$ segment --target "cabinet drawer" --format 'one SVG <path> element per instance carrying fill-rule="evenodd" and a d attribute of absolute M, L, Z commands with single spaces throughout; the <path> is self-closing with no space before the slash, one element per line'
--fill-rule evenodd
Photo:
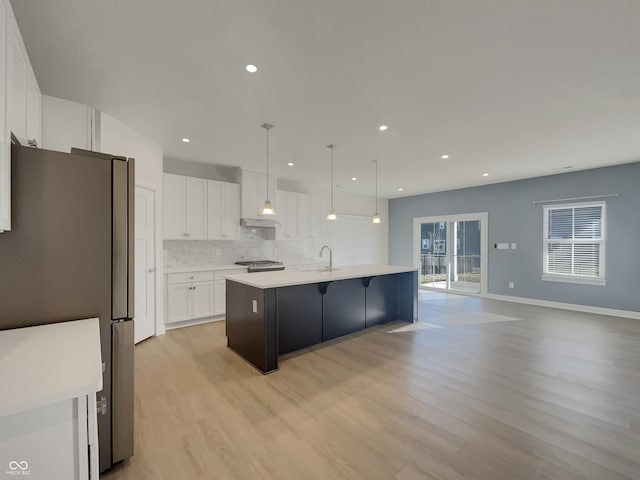
<path fill-rule="evenodd" d="M 204 281 L 213 281 L 213 277 L 214 275 L 212 271 L 207 271 L 203 272 L 196 272 L 176 273 L 172 273 L 168 274 L 167 284 L 173 284 L 186 283 Z"/>
<path fill-rule="evenodd" d="M 228 275 L 238 274 L 243 273 L 247 273 L 247 269 L 234 269 L 232 270 L 223 270 L 215 271 L 214 274 L 214 279 L 217 280 L 222 280 L 226 279 Z"/>

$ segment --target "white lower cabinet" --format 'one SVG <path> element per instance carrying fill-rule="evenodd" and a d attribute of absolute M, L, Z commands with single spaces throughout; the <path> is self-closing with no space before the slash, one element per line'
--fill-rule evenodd
<path fill-rule="evenodd" d="M 167 324 L 205 318 L 223 316 L 226 312 L 226 279 L 228 275 L 246 273 L 246 268 L 228 268 L 222 270 L 176 273 L 168 273 L 167 278 Z"/>
<path fill-rule="evenodd" d="M 196 272 L 192 273 L 183 273 L 169 274 L 167 282 L 167 323 L 172 323 L 208 317 L 214 315 L 214 289 L 213 272 Z"/>
<path fill-rule="evenodd" d="M 214 306 L 214 311 L 215 315 L 222 315 L 226 313 L 226 279 L 216 280 L 214 283 L 214 293 L 215 297 Z"/>

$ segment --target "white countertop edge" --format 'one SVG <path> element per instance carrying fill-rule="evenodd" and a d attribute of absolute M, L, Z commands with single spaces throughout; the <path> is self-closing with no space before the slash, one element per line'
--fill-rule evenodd
<path fill-rule="evenodd" d="M 407 267 L 388 265 L 358 265 L 354 266 L 335 267 L 334 272 L 323 272 L 313 271 L 309 272 L 299 271 L 282 271 L 251 273 L 233 274 L 228 276 L 227 279 L 253 287 L 263 289 L 276 288 L 297 285 L 309 284 L 376 276 L 418 271 L 416 267 Z"/>
<path fill-rule="evenodd" d="M 234 264 L 228 264 L 226 265 L 217 265 L 179 266 L 166 266 L 164 269 L 164 274 L 179 273 L 204 272 L 209 271 L 232 270 L 246 270 L 248 267 Z"/>
<path fill-rule="evenodd" d="M 0 395 L 0 417 L 12 415 L 65 400 L 81 397 L 100 391 L 103 387 L 99 319 L 94 318 L 0 331 L 0 349 L 6 349 L 0 357 L 0 382 L 3 386 L 3 391 Z M 77 372 L 55 372 L 58 367 L 75 368 Z M 75 347 L 79 354 L 73 358 L 64 355 Z M 59 382 L 52 371 L 59 375 Z M 31 365 L 26 359 L 32 359 Z M 46 362 L 46 368 L 41 366 Z"/>

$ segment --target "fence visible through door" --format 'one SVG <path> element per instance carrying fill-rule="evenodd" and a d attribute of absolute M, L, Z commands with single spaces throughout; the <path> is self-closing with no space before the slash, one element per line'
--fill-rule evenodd
<path fill-rule="evenodd" d="M 419 287 L 455 291 L 473 294 L 486 294 L 486 232 L 487 214 L 481 213 L 465 215 L 444 215 L 440 217 L 426 217 L 414 219 L 415 262 L 419 270 Z"/>

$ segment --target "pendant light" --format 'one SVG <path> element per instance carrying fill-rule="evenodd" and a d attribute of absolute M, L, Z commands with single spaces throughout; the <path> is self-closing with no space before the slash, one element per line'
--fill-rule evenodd
<path fill-rule="evenodd" d="M 375 206 L 375 212 L 373 215 L 372 219 L 372 223 L 376 224 L 380 224 L 381 222 L 381 218 L 379 214 L 378 213 L 378 166 L 379 160 L 374 160 L 376 172 L 376 186 L 375 201 L 376 205 Z"/>
<path fill-rule="evenodd" d="M 331 204 L 326 219 L 331 221 L 337 219 L 337 217 L 334 209 L 333 198 L 334 189 L 333 180 L 333 151 L 338 146 L 334 144 L 330 144 L 326 146 L 331 150 Z"/>
<path fill-rule="evenodd" d="M 266 199 L 262 208 L 259 215 L 266 216 L 271 216 L 275 215 L 275 210 L 269 198 L 269 130 L 275 126 L 269 123 L 265 123 L 260 126 L 266 130 L 266 185 Z"/>

